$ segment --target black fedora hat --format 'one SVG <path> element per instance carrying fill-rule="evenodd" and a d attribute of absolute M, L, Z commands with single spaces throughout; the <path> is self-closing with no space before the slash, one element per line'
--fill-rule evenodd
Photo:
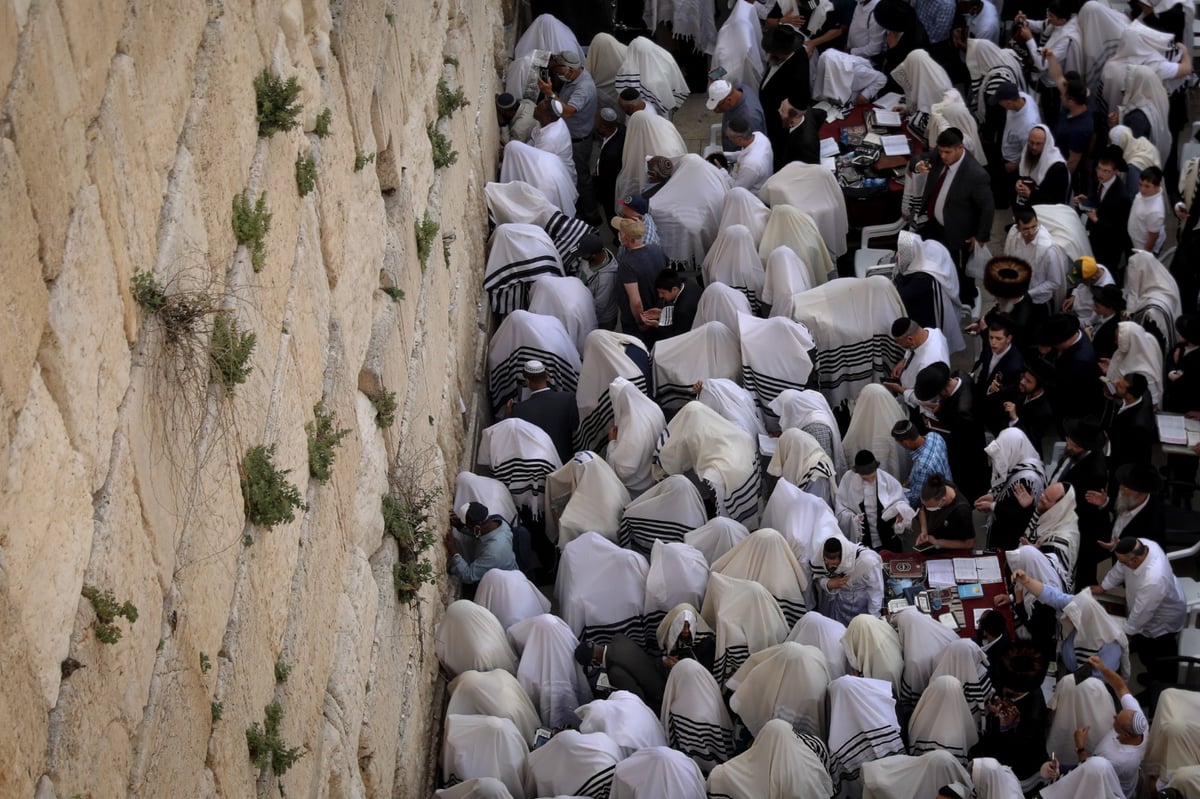
<path fill-rule="evenodd" d="M 1138 493 L 1154 493 L 1160 487 L 1160 478 L 1156 469 L 1148 464 L 1131 463 L 1120 466 L 1116 472 L 1116 480 L 1118 484 Z"/>
<path fill-rule="evenodd" d="M 1067 419 L 1064 423 L 1065 435 L 1086 451 L 1094 451 L 1102 448 L 1106 440 L 1105 431 L 1093 415 L 1079 419 Z"/>
<path fill-rule="evenodd" d="M 856 453 L 853 466 L 853 470 L 858 474 L 863 475 L 870 474 L 877 470 L 879 466 L 879 462 L 870 450 L 861 450 Z"/>

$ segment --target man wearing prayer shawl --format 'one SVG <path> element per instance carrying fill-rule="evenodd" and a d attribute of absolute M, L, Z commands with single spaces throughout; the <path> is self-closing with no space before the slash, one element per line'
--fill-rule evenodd
<path fill-rule="evenodd" d="M 977 726 L 981 727 L 987 712 L 987 704 L 994 693 L 988 670 L 988 657 L 977 643 L 967 638 L 960 638 L 951 643 L 943 650 L 930 678 L 931 682 L 942 676 L 948 675 L 954 677 L 961 685 L 962 694 L 966 700 Z"/>
<path fill-rule="evenodd" d="M 556 734 L 543 746 L 529 753 L 527 760 L 531 776 L 536 787 L 536 796 L 609 796 L 615 767 L 623 758 L 620 746 L 604 733 L 581 733 L 571 728 Z"/>
<path fill-rule="evenodd" d="M 522 651 L 516 679 L 535 707 L 543 725 L 553 728 L 561 728 L 577 724 L 578 718 L 573 711 L 580 705 L 593 699 L 593 695 L 585 675 L 573 656 L 579 642 L 564 621 L 558 617 L 547 613 L 528 618 L 513 625 L 508 634 Z"/>
<path fill-rule="evenodd" d="M 816 754 L 795 735 L 789 723 L 781 719 L 774 719 L 765 724 L 749 750 L 727 762 L 714 768 L 708 779 L 709 797 L 728 797 L 732 799 L 783 799 L 787 797 L 809 797 L 821 799 L 833 796 L 833 781 Z"/>
<path fill-rule="evenodd" d="M 944 650 L 958 639 L 957 634 L 928 615 L 911 606 L 893 615 L 891 621 L 896 626 L 903 654 L 904 665 L 898 700 L 902 709 L 911 709 L 925 690 Z"/>
<path fill-rule="evenodd" d="M 494 777 L 499 779 L 513 796 L 527 796 L 532 785 L 525 757 L 528 745 L 511 720 L 483 715 L 467 715 L 449 714 L 446 718 L 445 736 L 442 757 L 443 779 L 447 785 L 453 785 L 461 781 L 475 778 Z"/>
<path fill-rule="evenodd" d="M 1046 204 L 1054 205 L 1065 202 L 1069 195 L 1070 175 L 1066 161 L 1056 144 L 1048 125 L 1037 123 L 1029 131 L 1018 163 L 1015 189 L 1017 206 L 1028 206 Z"/>
<path fill-rule="evenodd" d="M 960 762 L 965 762 L 967 751 L 978 741 L 978 729 L 964 695 L 963 685 L 956 677 L 947 675 L 933 678 L 921 696 L 909 721 L 910 752 L 915 755 L 937 750 L 944 750 L 955 756 Z"/>
<path fill-rule="evenodd" d="M 932 750 L 920 756 L 895 755 L 864 764 L 862 771 L 863 799 L 905 799 L 941 795 L 940 787 L 957 784 L 960 788 L 970 783 L 968 773 L 960 762 L 951 753 L 941 750 Z M 964 788 L 961 796 L 965 799 L 971 795 L 969 789 Z"/>
<path fill-rule="evenodd" d="M 765 586 L 751 580 L 727 576 L 718 572 L 712 572 L 702 610 L 703 619 L 715 628 L 716 636 L 716 654 L 713 671 L 719 682 L 725 682 L 752 654 L 784 641 L 789 629 L 778 601 Z"/>
<path fill-rule="evenodd" d="M 902 551 L 897 530 L 906 530 L 915 514 L 908 502 L 902 486 L 896 478 L 883 470 L 870 450 L 860 450 L 855 456 L 853 468 L 843 475 L 836 492 L 835 509 L 839 524 L 846 538 L 874 550 Z"/>
<path fill-rule="evenodd" d="M 511 673 L 517 672 L 517 659 L 500 623 L 491 612 L 470 600 L 460 599 L 449 605 L 435 632 L 435 647 L 437 656 L 443 667 L 453 676 L 470 670 L 483 671 L 501 668 Z"/>
<path fill-rule="evenodd" d="M 615 769 L 610 799 L 653 799 L 664 796 L 678 797 L 678 799 L 706 799 L 705 779 L 698 765 L 682 753 L 666 746 L 656 746 L 641 749 L 619 763 Z"/>
<path fill-rule="evenodd" d="M 891 684 L 882 680 L 846 675 L 831 682 L 829 686 L 830 710 L 829 747 L 835 770 L 841 780 L 854 782 L 860 779 L 860 770 L 874 761 L 905 751 L 896 714 Z M 877 620 L 886 627 L 886 622 Z"/>
<path fill-rule="evenodd" d="M 645 632 L 642 617 L 645 601 L 645 585 L 649 564 L 642 555 L 620 547 L 595 532 L 586 532 L 568 544 L 563 550 L 554 591 L 562 616 L 579 639 L 602 644 L 621 632 L 638 642 L 644 640 Z"/>
<path fill-rule="evenodd" d="M 594 700 L 575 709 L 581 721 L 579 728 L 582 733 L 604 732 L 622 748 L 623 755 L 627 757 L 644 748 L 666 745 L 666 738 L 657 717 L 657 712 L 652 712 L 642 699 L 629 691 L 617 689 L 606 698 Z"/>
<path fill-rule="evenodd" d="M 732 6 L 728 17 L 717 33 L 716 44 L 711 60 L 711 65 L 714 69 L 721 66 L 725 71 L 725 79 L 733 84 L 740 83 L 755 87 L 759 85 L 765 70 L 761 45 L 761 24 L 757 13 L 755 0 L 737 0 Z"/>
<path fill-rule="evenodd" d="M 940 243 L 932 240 L 926 241 L 911 231 L 901 231 L 898 238 L 896 254 L 896 273 L 893 279 L 909 317 L 925 328 L 937 328 L 946 337 L 949 352 L 961 352 L 965 346 L 960 320 L 962 308 L 959 298 L 960 289 L 955 265 L 948 250 Z"/>
<path fill-rule="evenodd" d="M 690 757 L 706 772 L 733 757 L 735 751 L 732 722 L 721 695 L 721 689 L 708 669 L 696 660 L 682 659 L 671 668 L 664 693 L 661 720 L 671 747 Z"/>
<path fill-rule="evenodd" d="M 1015 549 L 1019 538 L 1026 530 L 1031 512 L 1028 505 L 1021 501 L 1020 495 L 1029 494 L 1036 502 L 1046 484 L 1045 470 L 1040 455 L 1022 431 L 1015 428 L 1007 428 L 984 449 L 992 464 L 991 492 L 975 500 L 975 510 L 992 513 L 988 523 L 990 546 L 1005 549 Z"/>
<path fill-rule="evenodd" d="M 447 690 L 450 696 L 447 708 L 447 714 L 490 716 L 507 719 L 515 725 L 528 746 L 533 746 L 541 722 L 536 709 L 516 678 L 500 668 L 485 672 L 473 671 L 464 672 L 451 681 Z"/>
<path fill-rule="evenodd" d="M 1125 799 L 1119 778 L 1112 764 L 1104 758 L 1096 756 L 1091 758 L 1060 779 L 1058 768 L 1048 768 L 1044 775 L 1054 781 L 1036 794 L 1039 799 L 1078 799 L 1078 797 L 1089 797 L 1093 799 Z"/>
<path fill-rule="evenodd" d="M 729 705 L 753 736 L 759 734 L 766 723 L 774 718 L 789 722 L 795 732 L 814 735 L 823 739 L 827 731 L 826 696 L 830 679 L 824 657 L 818 648 L 791 642 L 783 642 L 751 656 L 727 682 L 726 688 L 734 692 Z"/>
<path fill-rule="evenodd" d="M 829 536 L 819 546 L 821 554 L 810 562 L 817 593 L 818 608 L 822 614 L 842 623 L 849 623 L 857 614 L 879 615 L 883 605 L 882 559 L 875 551 L 851 543 L 840 536 Z"/>
<path fill-rule="evenodd" d="M 1075 490 L 1069 483 L 1055 482 L 1047 485 L 1042 494 L 1036 501 L 1036 508 L 1024 533 L 1024 538 L 1035 546 L 1049 559 L 1060 579 L 1064 589 L 1070 589 L 1074 585 L 1080 545 L 1080 533 L 1076 508 Z M 1017 500 L 1022 504 L 1035 504 L 1032 495 L 1023 491 Z"/>
<path fill-rule="evenodd" d="M 799 561 L 794 557 L 785 538 L 777 531 L 770 528 L 757 529 L 710 566 L 712 574 L 752 581 L 768 590 L 779 606 L 789 629 L 806 611 L 805 597 L 809 590 L 809 580 Z"/>

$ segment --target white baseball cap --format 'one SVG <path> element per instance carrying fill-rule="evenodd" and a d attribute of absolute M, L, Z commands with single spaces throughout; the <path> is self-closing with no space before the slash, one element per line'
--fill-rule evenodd
<path fill-rule="evenodd" d="M 706 106 L 710 111 L 715 109 L 718 104 L 731 94 L 733 87 L 727 80 L 717 80 L 710 84 L 707 91 L 708 99 L 706 102 Z"/>

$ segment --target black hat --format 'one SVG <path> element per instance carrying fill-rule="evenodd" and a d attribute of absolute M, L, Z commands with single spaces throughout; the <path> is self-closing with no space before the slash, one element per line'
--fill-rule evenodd
<path fill-rule="evenodd" d="M 1123 311 L 1126 307 L 1126 301 L 1120 288 L 1114 284 L 1102 286 L 1095 286 L 1091 287 L 1091 293 L 1094 301 L 1099 303 L 1118 312 Z"/>
<path fill-rule="evenodd" d="M 987 291 L 999 299 L 1020 299 L 1028 290 L 1032 275 L 1032 267 L 1022 259 L 1006 256 L 996 256 L 986 263 L 984 277 L 984 286 Z"/>
<path fill-rule="evenodd" d="M 914 439 L 920 434 L 916 427 L 910 419 L 902 419 L 894 424 L 891 430 L 891 436 L 897 440 L 905 440 Z"/>
<path fill-rule="evenodd" d="M 1018 98 L 1020 94 L 1018 87 L 1013 81 L 1006 81 L 998 85 L 992 96 L 996 103 L 1006 100 L 1014 100 Z"/>
<path fill-rule="evenodd" d="M 496 105 L 499 110 L 513 110 L 517 108 L 519 104 L 516 98 L 510 93 L 507 92 L 496 95 Z"/>
<path fill-rule="evenodd" d="M 470 502 L 467 507 L 463 520 L 467 525 L 474 526 L 482 524 L 486 521 L 489 515 L 489 511 L 486 506 L 478 502 Z"/>
<path fill-rule="evenodd" d="M 1155 468 L 1149 465 L 1137 463 L 1129 463 L 1119 467 L 1116 472 L 1116 480 L 1118 484 L 1136 492 L 1149 494 L 1158 490 L 1160 482 L 1159 474 Z"/>
<path fill-rule="evenodd" d="M 786 98 L 789 104 L 794 108 L 802 111 L 807 109 L 811 104 L 812 100 L 808 91 L 794 90 L 788 94 Z"/>
<path fill-rule="evenodd" d="M 1121 145 L 1109 144 L 1103 150 L 1099 160 L 1103 160 L 1112 162 L 1117 172 L 1128 172 L 1128 165 L 1124 158 L 1124 153 Z"/>
<path fill-rule="evenodd" d="M 1103 448 L 1106 438 L 1105 431 L 1094 416 L 1089 416 L 1081 419 L 1065 419 L 1064 426 L 1066 436 L 1073 441 L 1080 447 L 1088 451 L 1095 451 Z"/>
<path fill-rule="evenodd" d="M 1036 644 L 1025 641 L 1014 641 L 1002 655 L 1000 659 L 1007 677 L 1006 686 L 1020 692 L 1039 690 L 1047 672 L 1046 658 Z"/>
<path fill-rule="evenodd" d="M 853 469 L 858 475 L 865 475 L 873 473 L 878 469 L 879 465 L 878 461 L 870 450 L 860 450 L 855 454 Z"/>
<path fill-rule="evenodd" d="M 1053 364 L 1041 357 L 1033 357 L 1025 360 L 1024 371 L 1033 375 L 1042 389 L 1045 389 L 1055 382 L 1055 372 Z"/>
<path fill-rule="evenodd" d="M 1175 327 L 1180 336 L 1190 344 L 1196 344 L 1200 343 L 1200 315 L 1194 314 L 1186 314 L 1179 317 L 1175 320 Z"/>
<path fill-rule="evenodd" d="M 778 27 L 768 28 L 762 39 L 763 50 L 768 53 L 789 53 L 797 51 L 802 41 L 790 28 Z"/>
<path fill-rule="evenodd" d="M 917 399 L 922 402 L 927 402 L 936 398 L 945 387 L 950 379 L 950 370 L 947 364 L 940 362 L 936 362 L 921 369 L 915 378 L 914 393 Z"/>
<path fill-rule="evenodd" d="M 880 0 L 873 12 L 875 20 L 881 27 L 890 32 L 908 33 L 915 29 L 918 22 L 914 8 L 902 0 Z"/>
<path fill-rule="evenodd" d="M 574 248 L 577 254 L 582 257 L 589 257 L 601 251 L 603 247 L 603 243 L 600 237 L 594 234 L 584 234 Z"/>
<path fill-rule="evenodd" d="M 1042 346 L 1055 346 L 1069 340 L 1080 331 L 1080 324 L 1078 318 L 1072 314 L 1064 314 L 1060 313 L 1052 316 L 1043 322 L 1039 330 L 1038 344 Z"/>
<path fill-rule="evenodd" d="M 577 663 L 585 669 L 591 667 L 594 657 L 594 651 L 595 645 L 591 642 L 586 640 L 578 644 L 574 652 L 574 657 Z"/>

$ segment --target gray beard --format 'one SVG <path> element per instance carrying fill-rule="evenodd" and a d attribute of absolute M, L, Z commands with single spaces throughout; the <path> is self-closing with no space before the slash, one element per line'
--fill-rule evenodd
<path fill-rule="evenodd" d="M 1116 501 L 1115 508 L 1118 515 L 1126 513 L 1136 507 L 1136 502 L 1134 498 L 1123 494 L 1119 494 Z"/>

